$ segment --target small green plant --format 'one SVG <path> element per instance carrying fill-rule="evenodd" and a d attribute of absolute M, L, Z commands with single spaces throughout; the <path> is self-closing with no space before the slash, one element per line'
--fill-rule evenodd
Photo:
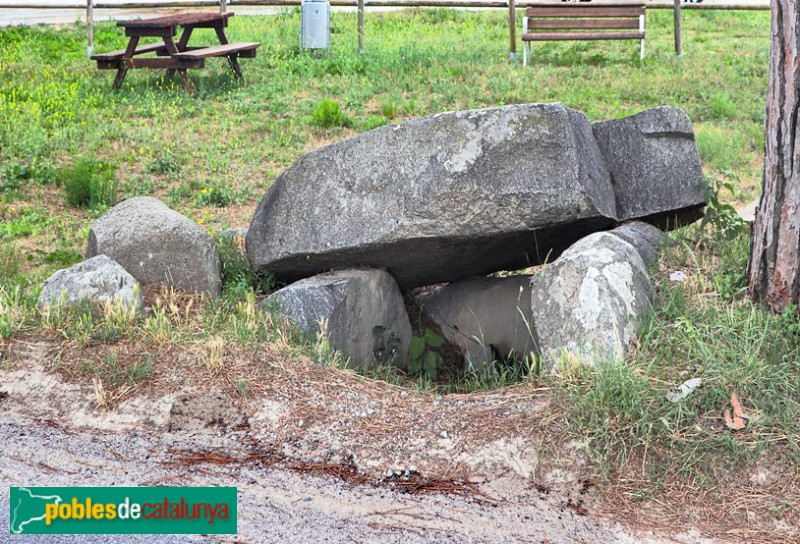
<path fill-rule="evenodd" d="M 171 149 L 167 148 L 147 165 L 147 171 L 154 174 L 175 174 L 181 171 L 182 165 L 182 161 Z"/>
<path fill-rule="evenodd" d="M 326 98 L 321 101 L 312 114 L 312 119 L 314 124 L 323 128 L 342 127 L 346 127 L 351 125 L 351 121 L 341 109 L 340 103 Z"/>
<path fill-rule="evenodd" d="M 24 300 L 25 296 L 22 288 L 18 285 L 12 287 L 4 287 L 0 282 L 0 340 L 8 339 L 24 325 Z"/>
<path fill-rule="evenodd" d="M 84 348 L 91 344 L 92 340 L 92 333 L 94 328 L 94 324 L 91 309 L 87 308 L 87 311 L 79 315 L 77 319 L 66 328 L 64 332 L 64 336 L 75 341 L 78 347 Z"/>
<path fill-rule="evenodd" d="M 388 119 L 393 119 L 398 116 L 399 109 L 398 104 L 394 101 L 389 101 L 382 103 L 381 107 L 381 111 L 382 115 Z"/>
<path fill-rule="evenodd" d="M 224 207 L 233 203 L 235 199 L 234 191 L 230 186 L 213 185 L 202 189 L 196 199 L 197 205 L 204 206 Z"/>
<path fill-rule="evenodd" d="M 442 363 L 442 356 L 434 350 L 445 345 L 445 339 L 429 328 L 427 328 L 422 335 L 413 337 L 410 344 L 408 369 L 410 374 L 415 375 L 424 374 L 431 380 L 435 379 L 438 370 Z"/>
<path fill-rule="evenodd" d="M 707 199 L 707 206 L 705 214 L 700 224 L 700 230 L 706 233 L 710 226 L 714 237 L 727 241 L 731 241 L 740 235 L 748 232 L 748 224 L 738 213 L 732 205 L 722 200 L 722 193 L 725 189 L 733 195 L 735 194 L 735 188 L 739 183 L 735 175 L 731 173 L 724 173 L 722 177 L 718 177 L 708 180 Z"/>
<path fill-rule="evenodd" d="M 270 293 L 274 288 L 274 278 L 268 274 L 259 275 L 254 272 L 243 250 L 243 240 L 241 236 L 224 235 L 217 238 L 216 243 L 221 263 L 223 292 L 238 297 L 254 291 L 261 294 Z"/>
<path fill-rule="evenodd" d="M 57 177 L 59 182 L 63 184 L 66 194 L 67 203 L 74 207 L 96 208 L 102 206 L 110 206 L 115 203 L 118 189 L 115 175 L 116 167 L 109 162 L 86 157 L 78 160 L 71 166 L 58 170 Z"/>
<path fill-rule="evenodd" d="M 242 379 L 238 379 L 235 383 L 236 388 L 241 397 L 247 399 L 250 395 L 250 389 L 246 380 Z"/>
<path fill-rule="evenodd" d="M 22 186 L 23 181 L 29 179 L 31 172 L 26 164 L 15 162 L 0 165 L 0 192 L 10 193 L 19 190 Z"/>
<path fill-rule="evenodd" d="M 19 248 L 14 242 L 0 242 L 0 285 L 14 282 L 18 277 L 22 269 L 23 258 Z"/>
<path fill-rule="evenodd" d="M 135 362 L 126 368 L 125 373 L 127 380 L 135 383 L 139 383 L 145 381 L 153 374 L 154 363 L 152 354 L 147 353 L 144 357 L 142 361 Z"/>
<path fill-rule="evenodd" d="M 0 237 L 17 238 L 37 234 L 54 221 L 52 215 L 43 212 L 32 207 L 23 208 L 15 212 L 12 205 L 12 217 L 8 220 L 0 221 Z"/>

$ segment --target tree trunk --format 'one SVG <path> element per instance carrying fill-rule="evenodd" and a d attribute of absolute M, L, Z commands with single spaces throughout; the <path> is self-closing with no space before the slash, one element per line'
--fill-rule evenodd
<path fill-rule="evenodd" d="M 792 303 L 797 304 L 800 296 L 800 147 L 794 144 L 798 141 L 798 108 L 800 104 L 800 20 L 797 0 L 772 0 L 772 22 L 769 85 L 767 101 L 765 163 L 762 194 L 752 231 L 752 242 L 748 270 L 749 291 L 754 300 L 761 301 L 778 313 Z"/>

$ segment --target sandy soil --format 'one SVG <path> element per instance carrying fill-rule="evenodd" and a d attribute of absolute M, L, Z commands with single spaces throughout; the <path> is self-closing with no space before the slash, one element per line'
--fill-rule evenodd
<path fill-rule="evenodd" d="M 531 391 L 446 396 L 414 395 L 405 390 L 339 370 L 298 362 L 295 368 L 282 368 L 271 393 L 262 393 L 244 404 L 219 391 L 187 386 L 153 396 L 131 396 L 109 411 L 98 408 L 93 386 L 64 382 L 60 376 L 47 372 L 58 356 L 51 342 L 28 340 L 7 346 L 0 373 L 0 517 L 8 520 L 8 486 L 78 486 L 217 485 L 236 486 L 239 491 L 239 534 L 222 542 L 590 542 L 711 542 L 690 535 L 640 534 L 600 515 L 603 510 L 578 451 L 565 451 L 561 462 L 539 457 L 543 437 L 537 437 L 531 422 L 545 415 L 544 395 Z M 184 542 L 221 540 L 197 537 L 128 538 L 126 542 Z M 34 542 L 90 541 L 84 537 L 30 538 Z M 409 489 L 427 487 L 431 492 L 409 493 Z"/>

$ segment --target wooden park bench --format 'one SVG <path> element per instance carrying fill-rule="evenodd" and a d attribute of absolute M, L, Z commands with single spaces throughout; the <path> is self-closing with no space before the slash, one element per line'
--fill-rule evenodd
<path fill-rule="evenodd" d="M 129 40 L 127 49 L 92 55 L 99 69 L 115 69 L 117 73 L 113 86 L 117 90 L 121 85 L 128 69 L 137 68 L 166 69 L 169 76 L 178 71 L 187 87 L 192 86 L 187 74 L 187 69 L 202 68 L 206 58 L 225 57 L 237 78 L 242 79 L 243 75 L 237 58 L 251 58 L 256 56 L 256 50 L 261 44 L 257 42 L 229 43 L 224 30 L 228 19 L 233 13 L 226 13 L 187 13 L 149 19 L 119 22 L 117 26 L 124 27 Z M 214 29 L 220 44 L 206 47 L 189 46 L 188 42 L 195 28 L 209 28 Z M 139 37 L 162 37 L 162 41 L 142 46 L 138 45 Z M 183 32 L 178 42 L 174 40 L 178 27 L 183 27 Z M 148 53 L 155 53 L 156 57 L 143 58 L 139 56 Z"/>
<path fill-rule="evenodd" d="M 535 41 L 568 40 L 640 40 L 640 58 L 644 59 L 645 49 L 645 6 L 644 2 L 604 3 L 552 3 L 530 4 L 523 19 L 523 66 L 527 65 L 527 60 L 530 53 L 531 43 Z"/>

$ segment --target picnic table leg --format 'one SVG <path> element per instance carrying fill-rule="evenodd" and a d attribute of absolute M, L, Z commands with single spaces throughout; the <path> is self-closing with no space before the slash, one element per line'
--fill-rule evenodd
<path fill-rule="evenodd" d="M 230 66 L 234 73 L 236 78 L 243 81 L 243 74 L 241 70 L 240 66 L 238 62 L 237 54 L 233 54 L 226 57 Z"/>
<path fill-rule="evenodd" d="M 126 75 L 128 69 L 126 64 L 133 56 L 139 41 L 139 36 L 132 36 L 129 41 L 125 53 L 122 58 L 113 83 L 112 88 L 116 90 L 120 89 Z"/>
<path fill-rule="evenodd" d="M 195 87 L 189 76 L 187 68 L 179 68 L 178 71 L 184 90 L 189 91 L 194 91 Z M 171 56 L 179 52 L 179 48 L 176 44 L 171 36 L 165 36 L 164 39 L 165 46 L 167 51 Z M 174 74 L 174 69 L 168 69 L 167 72 L 170 76 L 170 70 Z"/>
<path fill-rule="evenodd" d="M 230 66 L 233 71 L 236 78 L 243 81 L 243 74 L 238 61 L 238 54 L 227 55 L 226 57 Z M 228 44 L 229 42 L 224 30 L 224 24 L 222 20 L 219 24 L 215 25 L 215 31 L 219 40 L 222 45 Z"/>
<path fill-rule="evenodd" d="M 178 51 L 185 51 L 193 30 L 193 27 L 186 27 L 183 31 L 181 37 L 176 45 Z M 166 79 L 171 79 L 174 75 L 176 70 L 174 68 L 166 69 Z"/>

